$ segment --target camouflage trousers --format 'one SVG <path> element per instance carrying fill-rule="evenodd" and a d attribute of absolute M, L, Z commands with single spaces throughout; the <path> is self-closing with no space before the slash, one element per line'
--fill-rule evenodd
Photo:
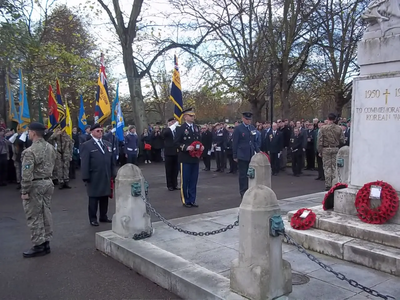
<path fill-rule="evenodd" d="M 47 241 L 51 240 L 53 233 L 53 227 L 52 216 L 50 208 L 51 198 L 54 190 L 54 186 L 51 180 L 40 180 L 33 182 L 29 195 L 29 200 L 23 200 L 23 207 L 24 209 L 28 227 L 31 232 L 31 240 L 34 245 L 40 245 Z"/>
<path fill-rule="evenodd" d="M 21 162 L 17 161 L 14 161 L 14 165 L 16 173 L 16 179 L 17 183 L 20 183 L 21 181 Z"/>
<path fill-rule="evenodd" d="M 56 169 L 58 182 L 62 184 L 68 182 L 69 182 L 69 174 L 70 164 L 70 160 L 69 156 L 65 157 L 62 159 L 61 155 L 58 154 L 56 161 L 55 168 Z"/>
<path fill-rule="evenodd" d="M 336 160 L 336 156 L 338 152 L 339 148 L 323 148 L 322 151 L 322 159 L 325 178 L 325 187 L 332 187 L 332 183 L 336 173 L 336 169 L 337 165 Z"/>

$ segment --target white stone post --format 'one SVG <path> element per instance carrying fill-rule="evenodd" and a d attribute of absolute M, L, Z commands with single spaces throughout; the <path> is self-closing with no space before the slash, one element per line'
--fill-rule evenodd
<path fill-rule="evenodd" d="M 268 159 L 265 155 L 261 153 L 256 153 L 252 158 L 249 165 L 249 169 L 252 168 L 255 170 L 255 178 L 248 178 L 249 184 L 248 183 L 249 188 L 250 188 L 257 185 L 264 185 L 271 188 L 271 167 Z"/>
<path fill-rule="evenodd" d="M 336 157 L 336 165 L 339 161 L 343 160 L 343 165 L 342 167 L 337 165 L 336 168 L 335 177 L 333 181 L 333 185 L 337 184 L 338 182 L 343 183 L 349 184 L 349 171 L 350 165 L 349 154 L 350 150 L 349 146 L 344 146 L 339 149 L 339 150 Z"/>
<path fill-rule="evenodd" d="M 113 216 L 112 225 L 112 231 L 125 238 L 132 238 L 134 234 L 139 234 L 143 232 L 150 234 L 152 233 L 151 219 L 146 209 L 146 206 L 142 198 L 142 195 L 145 196 L 145 180 L 140 169 L 136 165 L 130 164 L 126 164 L 119 169 L 115 182 L 115 194 L 114 194 L 116 205 L 116 211 Z M 141 187 L 141 195 L 136 197 L 132 195 L 132 183 L 139 183 Z"/>
<path fill-rule="evenodd" d="M 275 193 L 268 187 L 264 185 L 257 185 L 248 189 L 244 195 L 243 200 L 240 206 L 239 219 L 239 258 L 233 261 L 230 274 L 230 287 L 232 291 L 245 297 L 252 300 L 265 300 L 272 299 L 289 294 L 292 290 L 292 279 L 290 263 L 282 259 L 282 237 L 272 237 L 270 234 L 270 218 L 275 215 L 280 215 L 280 210 Z"/>

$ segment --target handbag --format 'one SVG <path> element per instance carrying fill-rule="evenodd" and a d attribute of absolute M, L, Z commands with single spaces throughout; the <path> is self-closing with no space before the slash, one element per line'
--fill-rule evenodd
<path fill-rule="evenodd" d="M 151 150 L 151 148 L 152 148 L 150 144 L 146 143 L 145 142 L 144 149 L 147 150 Z"/>

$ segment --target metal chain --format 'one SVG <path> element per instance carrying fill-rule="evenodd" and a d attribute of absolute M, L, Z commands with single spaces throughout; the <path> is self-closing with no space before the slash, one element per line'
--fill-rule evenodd
<path fill-rule="evenodd" d="M 164 223 L 170 227 L 171 228 L 185 234 L 196 236 L 208 236 L 218 234 L 234 228 L 234 227 L 239 225 L 239 216 L 237 219 L 233 224 L 227 225 L 227 226 L 216 230 L 210 231 L 201 232 L 197 232 L 186 230 L 175 225 L 170 222 L 166 219 L 152 207 L 152 206 L 142 194 L 142 199 L 145 203 L 148 209 L 157 217 Z"/>
<path fill-rule="evenodd" d="M 143 231 L 139 234 L 134 234 L 133 237 L 134 240 L 139 240 L 144 239 L 150 237 L 151 237 L 152 233 L 153 232 L 148 233 L 144 231 Z"/>
<path fill-rule="evenodd" d="M 306 249 L 293 240 L 288 234 L 284 232 L 280 232 L 286 239 L 289 242 L 295 246 L 296 246 L 299 252 L 304 254 L 312 261 L 316 263 L 325 270 L 333 274 L 340 280 L 348 282 L 351 286 L 358 288 L 369 294 L 386 300 L 390 299 L 397 300 L 393 296 L 387 295 L 382 294 L 375 290 L 364 286 L 360 284 L 355 280 L 351 279 L 349 279 L 343 274 L 339 272 L 334 271 L 333 268 L 325 264 L 319 260 L 313 255 L 307 252 Z"/>

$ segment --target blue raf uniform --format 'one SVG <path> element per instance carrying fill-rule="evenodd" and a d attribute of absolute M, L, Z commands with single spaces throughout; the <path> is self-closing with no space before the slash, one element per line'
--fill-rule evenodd
<path fill-rule="evenodd" d="M 127 156 L 127 163 L 129 163 L 137 165 L 138 147 L 138 137 L 136 133 L 132 132 L 133 131 L 131 130 L 135 128 L 132 124 L 129 128 L 129 133 L 126 135 L 125 140 L 125 153 Z"/>
<path fill-rule="evenodd" d="M 256 141 L 256 128 L 250 124 L 246 125 L 252 117 L 252 113 L 248 112 L 243 112 L 243 123 L 236 127 L 233 133 L 233 146 L 232 144 L 233 159 L 237 160 L 238 164 L 239 178 L 239 187 L 241 198 L 248 188 L 248 181 L 247 174 L 249 166 L 250 161 L 253 155 L 260 150 Z"/>
<path fill-rule="evenodd" d="M 196 200 L 196 193 L 199 170 L 199 158 L 191 156 L 187 148 L 195 141 L 200 141 L 200 131 L 198 126 L 192 123 L 195 115 L 192 109 L 188 109 L 182 112 L 185 119 L 186 117 L 186 122 L 176 128 L 176 132 L 174 140 L 174 143 L 178 149 L 178 161 L 180 165 L 181 183 L 181 199 L 184 207 L 198 207 Z"/>

